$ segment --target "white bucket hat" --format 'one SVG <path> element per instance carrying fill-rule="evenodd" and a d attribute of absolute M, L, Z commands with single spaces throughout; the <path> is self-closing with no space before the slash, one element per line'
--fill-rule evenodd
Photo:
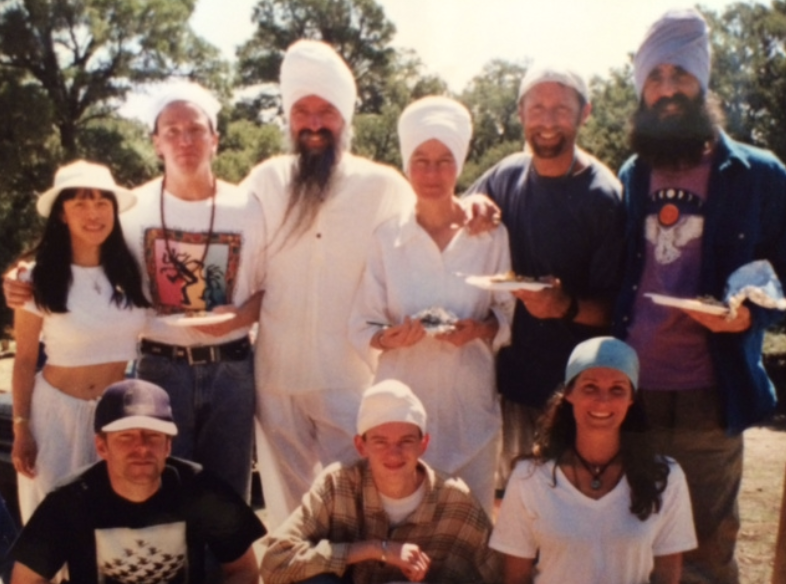
<path fill-rule="evenodd" d="M 114 193 L 117 201 L 118 213 L 132 207 L 136 201 L 136 197 L 131 191 L 116 184 L 109 169 L 103 165 L 83 160 L 79 160 L 59 168 L 55 174 L 54 185 L 49 189 L 39 196 L 36 207 L 39 214 L 44 217 L 48 217 L 54 202 L 62 190 L 72 188 L 78 188 L 97 189 Z"/>

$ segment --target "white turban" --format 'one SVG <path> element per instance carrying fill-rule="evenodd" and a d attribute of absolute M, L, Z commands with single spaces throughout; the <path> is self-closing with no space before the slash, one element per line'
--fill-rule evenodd
<path fill-rule="evenodd" d="M 472 133 L 472 123 L 470 113 L 463 105 L 450 98 L 438 96 L 428 96 L 410 104 L 402 113 L 398 122 L 398 131 L 404 170 L 408 168 L 410 158 L 418 146 L 431 139 L 439 140 L 451 151 L 457 167 L 457 175 L 460 175 L 466 158 Z"/>
<path fill-rule="evenodd" d="M 585 80 L 583 76 L 570 66 L 559 64 L 540 64 L 529 68 L 526 73 L 519 86 L 518 101 L 520 102 L 526 93 L 538 85 L 549 82 L 556 82 L 573 89 L 578 93 L 585 103 L 589 102 L 590 98 L 588 88 Z"/>
<path fill-rule="evenodd" d="M 171 103 L 181 101 L 190 103 L 201 109 L 209 119 L 213 131 L 217 131 L 217 116 L 222 104 L 206 89 L 197 83 L 183 81 L 166 84 L 153 101 L 153 105 L 150 111 L 149 123 L 151 131 L 155 132 L 156 121 L 163 110 Z"/>
<path fill-rule="evenodd" d="M 331 103 L 341 114 L 346 125 L 351 124 L 357 96 L 357 90 L 353 74 L 340 55 L 329 45 L 320 41 L 303 39 L 295 42 L 287 50 L 282 63 L 280 75 L 280 87 L 285 115 L 289 117 L 292 106 L 299 100 L 310 95 L 315 95 Z"/>

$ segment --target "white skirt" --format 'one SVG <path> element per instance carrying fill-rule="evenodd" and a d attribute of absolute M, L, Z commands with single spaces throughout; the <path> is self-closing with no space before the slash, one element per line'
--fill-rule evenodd
<path fill-rule="evenodd" d="M 36 375 L 31 404 L 30 426 L 32 434 L 36 441 L 38 451 L 35 466 L 36 476 L 31 479 L 18 474 L 18 490 L 21 517 L 23 524 L 27 522 L 35 509 L 49 492 L 63 479 L 71 475 L 76 471 L 98 460 L 94 440 L 93 419 L 97 400 L 84 400 L 67 395 L 49 384 L 40 372 Z"/>

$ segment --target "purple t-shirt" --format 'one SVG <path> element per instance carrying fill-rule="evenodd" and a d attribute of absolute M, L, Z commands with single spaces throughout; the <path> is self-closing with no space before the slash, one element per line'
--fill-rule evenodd
<path fill-rule="evenodd" d="M 679 309 L 657 305 L 643 294 L 654 293 L 686 298 L 695 298 L 698 294 L 702 251 L 701 247 L 704 224 L 704 213 L 711 158 L 708 154 L 699 166 L 680 172 L 652 171 L 645 223 L 646 255 L 644 269 L 635 301 L 633 321 L 626 341 L 637 350 L 641 365 L 640 386 L 647 389 L 674 390 L 694 389 L 711 386 L 715 383 L 715 375 L 707 345 L 708 330 Z"/>

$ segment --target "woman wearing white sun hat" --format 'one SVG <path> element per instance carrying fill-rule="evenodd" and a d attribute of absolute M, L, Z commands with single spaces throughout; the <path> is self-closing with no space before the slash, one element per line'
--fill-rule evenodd
<path fill-rule="evenodd" d="M 410 212 L 382 224 L 377 230 L 350 324 L 353 344 L 371 361 L 380 358 L 375 380 L 391 378 L 406 382 L 423 402 L 431 419 L 431 443 L 424 460 L 436 469 L 463 479 L 489 514 L 493 504 L 495 467 L 498 454 L 501 422 L 494 370 L 494 352 L 509 341 L 514 299 L 508 292 L 490 292 L 465 283 L 466 274 L 494 274 L 508 271 L 510 266 L 507 232 L 503 227 L 473 236 L 465 228 L 465 213 L 454 193 L 469 146 L 472 130 L 470 114 L 463 105 L 447 97 L 430 96 L 410 104 L 400 117 L 398 127 L 404 168 L 418 199 Z M 453 313 L 458 319 L 452 331 L 429 336 L 415 314 L 435 306 Z"/>
<path fill-rule="evenodd" d="M 138 266 L 126 247 L 117 215 L 135 204 L 134 194 L 116 184 L 106 166 L 80 160 L 61 167 L 56 174 L 53 186 L 38 197 L 37 210 L 46 220 L 43 235 L 31 255 L 35 261 L 29 273 L 34 299 L 15 311 L 14 328 L 17 345 L 12 384 L 15 436 L 12 457 L 19 479 L 19 494 L 22 519 L 26 521 L 56 481 L 96 459 L 91 422 L 96 401 L 108 385 L 123 378 L 128 361 L 135 358 L 137 337 L 145 322 L 148 303 L 143 294 Z M 40 339 L 44 342 L 47 362 L 42 371 L 35 374 Z"/>

